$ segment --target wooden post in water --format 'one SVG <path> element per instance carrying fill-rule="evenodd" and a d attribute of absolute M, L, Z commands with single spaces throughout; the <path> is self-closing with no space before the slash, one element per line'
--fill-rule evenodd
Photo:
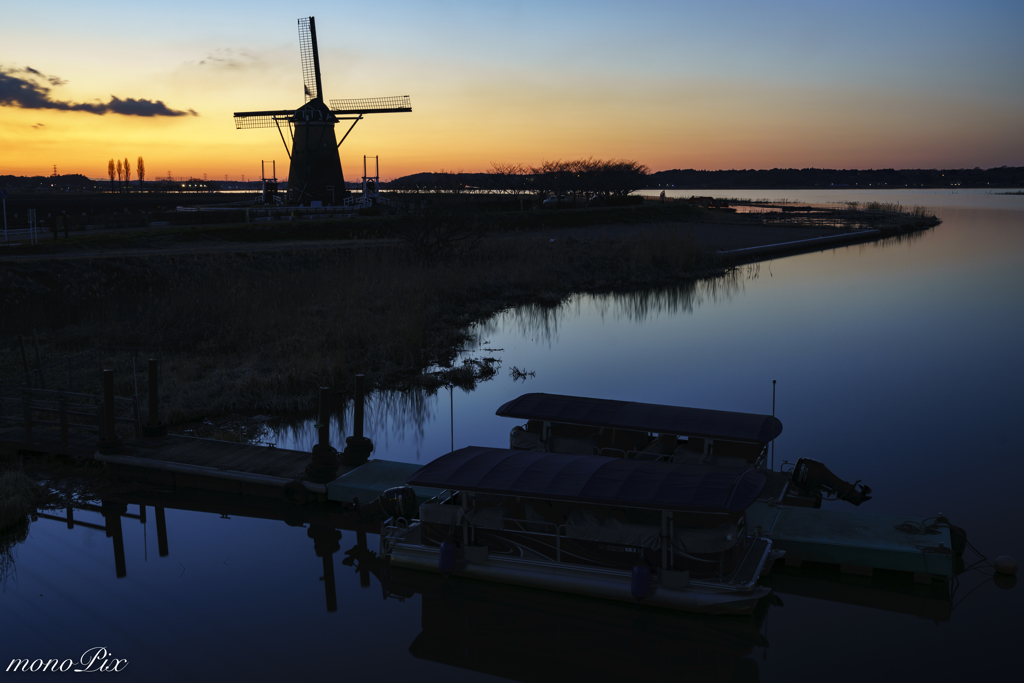
<path fill-rule="evenodd" d="M 359 530 L 357 533 L 357 545 L 363 552 L 361 556 L 365 560 L 361 560 L 359 564 L 360 584 L 362 588 L 369 588 L 371 584 L 370 579 L 370 570 L 365 558 L 371 556 L 367 544 L 366 531 Z"/>
<path fill-rule="evenodd" d="M 364 419 L 364 374 L 356 374 L 356 394 L 354 403 L 353 436 L 346 438 L 346 447 L 341 461 L 343 465 L 356 466 L 365 464 L 373 450 L 373 445 L 370 439 L 364 437 L 363 423 Z"/>
<path fill-rule="evenodd" d="M 330 413 L 329 409 L 330 387 L 321 387 L 319 396 L 318 433 L 318 442 L 312 449 L 313 458 L 306 468 L 306 475 L 312 481 L 320 483 L 327 483 L 336 478 L 339 467 L 338 454 L 336 450 L 330 446 Z"/>
<path fill-rule="evenodd" d="M 123 441 L 116 436 L 115 421 L 114 381 L 112 369 L 104 369 L 103 374 L 104 402 L 103 404 L 101 432 L 97 448 L 100 453 L 107 455 L 117 454 L 123 451 Z"/>
<path fill-rule="evenodd" d="M 159 413 L 158 387 L 159 379 L 159 363 L 157 359 L 149 358 L 148 363 L 148 409 L 147 422 L 143 427 L 143 436 L 153 438 L 167 436 L 167 426 L 159 421 Z"/>
<path fill-rule="evenodd" d="M 342 533 L 333 527 L 325 524 L 311 523 L 306 535 L 313 540 L 316 555 L 322 558 L 324 577 L 326 605 L 328 613 L 337 611 L 336 585 L 333 558 L 333 554 L 339 550 Z"/>
<path fill-rule="evenodd" d="M 105 500 L 101 502 L 104 516 L 107 536 L 113 538 L 113 542 L 116 574 L 117 578 L 123 578 L 127 576 L 123 534 L 121 520 L 121 514 L 127 511 L 127 505 Z"/>
<path fill-rule="evenodd" d="M 162 507 L 154 507 L 158 542 L 158 552 L 160 557 L 165 557 L 169 555 L 166 523 L 165 516 L 165 509 Z"/>

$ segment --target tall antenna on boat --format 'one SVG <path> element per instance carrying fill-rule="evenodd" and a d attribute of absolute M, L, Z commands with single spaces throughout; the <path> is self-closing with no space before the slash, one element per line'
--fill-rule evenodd
<path fill-rule="evenodd" d="M 772 415 L 773 421 L 772 425 L 773 435 L 772 443 L 771 462 L 771 470 L 774 471 L 774 454 L 775 438 L 774 431 L 775 413 L 776 391 L 776 380 L 773 379 L 773 404 Z"/>

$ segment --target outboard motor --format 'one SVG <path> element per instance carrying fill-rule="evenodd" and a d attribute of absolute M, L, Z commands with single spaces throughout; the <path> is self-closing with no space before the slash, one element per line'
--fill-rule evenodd
<path fill-rule="evenodd" d="M 386 514 L 396 519 L 401 518 L 408 520 L 416 518 L 418 511 L 416 494 L 412 487 L 405 485 L 387 489 L 379 495 L 379 499 L 381 506 Z"/>
<path fill-rule="evenodd" d="M 791 476 L 791 481 L 807 495 L 823 492 L 829 494 L 858 506 L 870 498 L 871 489 L 867 486 L 860 484 L 860 480 L 851 484 L 839 478 L 820 462 L 807 458 L 801 458 L 797 461 Z"/>

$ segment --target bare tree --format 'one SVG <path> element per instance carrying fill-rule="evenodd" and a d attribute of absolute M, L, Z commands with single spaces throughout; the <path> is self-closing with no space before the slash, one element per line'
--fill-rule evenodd
<path fill-rule="evenodd" d="M 108 162 L 108 175 L 110 179 L 111 183 L 111 188 L 113 192 L 115 189 L 114 181 L 115 175 L 115 164 L 112 158 Z"/>
<path fill-rule="evenodd" d="M 125 185 L 125 192 L 130 191 L 131 166 L 127 157 L 124 161 Z"/>
<path fill-rule="evenodd" d="M 119 188 L 123 191 L 122 177 L 123 177 L 123 168 L 122 163 L 119 158 L 117 161 L 116 169 L 118 181 Z"/>
<path fill-rule="evenodd" d="M 139 156 L 137 160 L 136 168 L 136 172 L 138 177 L 140 192 L 142 191 L 142 187 L 145 179 L 145 167 L 143 157 Z"/>

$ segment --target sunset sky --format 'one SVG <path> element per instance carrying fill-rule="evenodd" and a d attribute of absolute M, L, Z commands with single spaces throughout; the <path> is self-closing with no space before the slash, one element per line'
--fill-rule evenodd
<path fill-rule="evenodd" d="M 583 157 L 636 159 L 654 170 L 797 167 L 902 168 L 1024 166 L 1024 2 L 1017 0 L 946 1 L 658 2 L 333 2 L 80 2 L 38 0 L 5 4 L 0 19 L 0 174 L 47 175 L 53 170 L 105 178 L 107 159 L 144 156 L 149 178 L 208 174 L 212 179 L 258 177 L 261 159 L 276 159 L 279 169 L 288 167 L 286 154 L 275 129 L 234 130 L 234 111 L 295 108 L 303 104 L 296 19 L 315 15 L 326 97 L 332 99 L 410 94 L 414 113 L 370 116 L 358 124 L 340 151 L 349 181 L 361 171 L 362 155 L 380 155 L 382 178 L 435 170 L 483 171 L 493 162 L 525 162 Z"/>

